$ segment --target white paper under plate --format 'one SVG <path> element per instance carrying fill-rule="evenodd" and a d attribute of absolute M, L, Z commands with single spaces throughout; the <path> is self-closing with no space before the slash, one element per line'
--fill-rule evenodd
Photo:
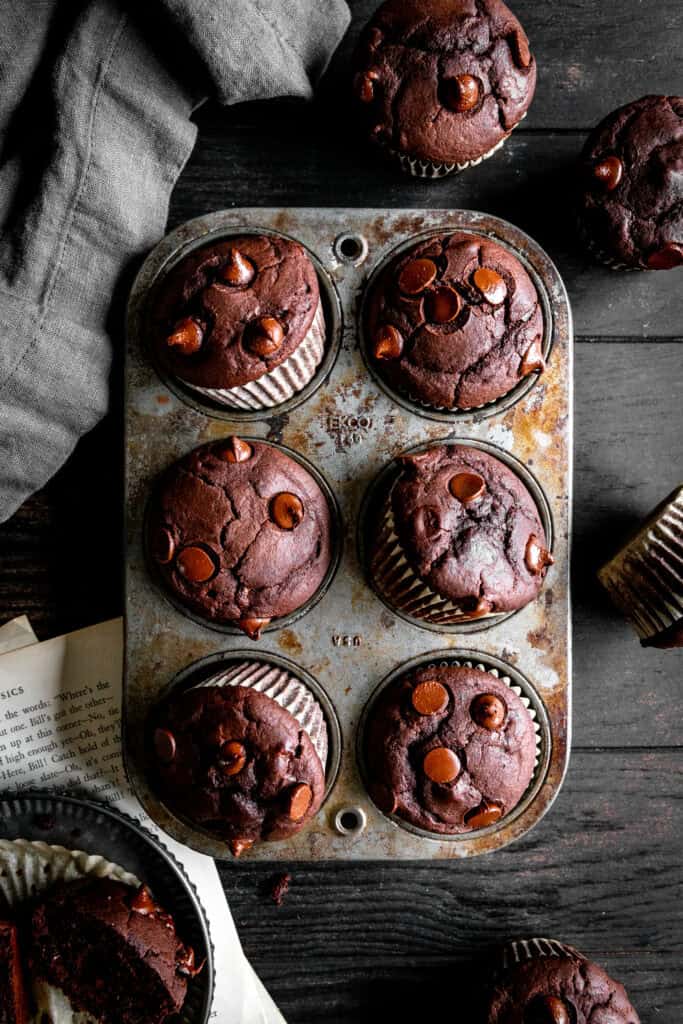
<path fill-rule="evenodd" d="M 79 851 L 70 851 L 63 847 L 18 839 L 14 840 L 0 840 L 0 890 L 4 903 L 11 908 L 17 908 L 53 886 L 57 882 L 68 882 L 89 876 L 112 878 L 136 888 L 142 883 L 123 868 L 100 857 Z M 74 1011 L 63 993 L 42 981 L 29 979 L 29 984 L 37 1011 L 29 1024 L 97 1024 L 97 1019 L 85 1013 Z"/>

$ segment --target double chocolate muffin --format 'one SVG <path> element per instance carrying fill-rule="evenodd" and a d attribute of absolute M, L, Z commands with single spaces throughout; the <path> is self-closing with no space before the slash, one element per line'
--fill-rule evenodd
<path fill-rule="evenodd" d="M 501 973 L 488 1001 L 482 1024 L 639 1024 L 639 1017 L 630 1002 L 623 986 L 611 978 L 602 968 L 571 948 L 546 938 L 512 943 L 505 951 L 509 964 Z"/>
<path fill-rule="evenodd" d="M 257 842 L 293 837 L 317 813 L 325 793 L 325 768 L 309 734 L 296 717 L 269 696 L 248 685 L 217 685 L 200 685 L 170 698 L 155 714 L 152 723 L 152 769 L 162 798 L 175 813 L 224 841 L 236 857 Z"/>
<path fill-rule="evenodd" d="M 34 910 L 31 922 L 31 965 L 33 974 L 62 990 L 75 1010 L 90 1014 L 103 1024 L 160 1024 L 180 1011 L 186 996 L 188 979 L 201 971 L 203 965 L 196 963 L 194 951 L 179 940 L 172 917 L 156 904 L 149 890 L 143 886 L 137 890 L 121 882 L 108 878 L 89 877 L 61 885 L 50 892 Z"/>
<path fill-rule="evenodd" d="M 266 443 L 232 437 L 197 448 L 171 466 L 163 476 L 152 498 L 147 519 L 147 542 L 151 558 L 171 596 L 193 612 L 214 623 L 233 623 L 254 640 L 271 620 L 283 617 L 306 603 L 320 587 L 331 564 L 330 511 L 327 499 L 309 472 L 280 449 Z"/>
<path fill-rule="evenodd" d="M 524 378 L 545 368 L 543 349 L 544 320 L 536 288 L 521 262 L 509 251 L 487 237 L 461 231 L 424 240 L 391 261 L 381 273 L 368 296 L 364 328 L 373 365 L 393 389 L 422 404 L 440 409 L 472 409 L 494 401 L 512 390 Z"/>
<path fill-rule="evenodd" d="M 369 792 L 379 808 L 427 831 L 440 834 L 461 834 L 492 825 L 515 808 L 524 794 L 533 775 L 537 756 L 537 739 L 533 721 L 521 697 L 495 675 L 474 668 L 429 666 L 411 673 L 384 688 L 373 706 L 363 739 Z"/>
<path fill-rule="evenodd" d="M 579 203 L 580 226 L 589 246 L 604 261 L 617 268 L 665 270 L 683 265 L 683 97 L 649 95 L 616 110 L 601 122 L 588 138 L 581 160 L 582 190 Z"/>
<path fill-rule="evenodd" d="M 389 0 L 380 7 L 360 37 L 354 61 L 354 90 L 371 138 L 407 172 L 419 177 L 438 177 L 480 162 L 499 148 L 528 111 L 536 86 L 536 64 L 525 32 L 516 17 L 501 0 Z"/>
<path fill-rule="evenodd" d="M 0 921 L 0 1024 L 26 1024 L 29 1020 L 29 1012 L 27 992 L 25 985 L 16 923 L 12 921 Z"/>
<path fill-rule="evenodd" d="M 549 566 L 553 563 L 537 507 L 523 481 L 499 459 L 468 445 L 442 444 L 400 458 L 401 470 L 385 502 L 379 534 L 373 547 L 370 570 L 374 585 L 390 606 L 423 621 L 438 624 L 457 623 L 517 610 L 537 597 Z"/>
<path fill-rule="evenodd" d="M 244 235 L 212 243 L 185 256 L 163 279 L 152 300 L 150 317 L 155 351 L 160 364 L 186 387 L 213 401 L 237 409 L 262 409 L 283 402 L 304 388 L 313 377 L 325 353 L 325 324 L 316 271 L 304 248 L 297 242 L 275 235 Z"/>

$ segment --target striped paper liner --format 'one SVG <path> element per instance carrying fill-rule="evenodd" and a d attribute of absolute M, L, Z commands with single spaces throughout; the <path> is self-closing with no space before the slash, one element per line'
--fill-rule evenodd
<path fill-rule="evenodd" d="M 547 958 L 568 958 L 582 961 L 588 959 L 573 947 L 554 939 L 546 938 L 530 938 L 510 941 L 501 948 L 497 968 L 501 972 L 533 960 Z"/>
<path fill-rule="evenodd" d="M 243 385 L 227 389 L 199 387 L 183 380 L 184 386 L 221 405 L 240 410 L 250 410 L 269 409 L 288 400 L 303 389 L 313 378 L 325 355 L 326 328 L 322 304 L 320 300 L 312 323 L 305 337 L 290 356 L 274 369 L 258 378 Z"/>
<path fill-rule="evenodd" d="M 388 154 L 401 168 L 406 173 L 417 178 L 437 180 L 453 173 L 459 173 L 470 167 L 477 166 L 492 156 L 502 148 L 514 130 L 514 127 L 494 146 L 488 151 L 476 158 L 460 163 L 454 162 L 450 163 L 433 161 L 422 158 L 411 156 L 387 146 L 383 147 Z M 520 123 L 526 116 L 526 111 L 520 119 Z"/>
<path fill-rule="evenodd" d="M 320 759 L 323 769 L 326 767 L 329 747 L 327 726 L 322 707 L 308 688 L 295 676 L 269 661 L 239 661 L 201 683 L 198 687 L 217 686 L 239 686 L 252 688 L 266 695 L 275 701 L 292 715 L 307 733 Z"/>
<path fill-rule="evenodd" d="M 644 646 L 648 646 L 661 633 L 674 627 L 683 621 L 683 486 L 680 486 L 652 512 L 645 522 L 612 559 L 599 570 L 598 577 L 614 603 L 634 625 Z"/>

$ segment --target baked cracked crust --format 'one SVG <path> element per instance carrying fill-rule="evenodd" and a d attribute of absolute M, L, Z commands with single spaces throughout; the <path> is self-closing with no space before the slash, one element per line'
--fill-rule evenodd
<path fill-rule="evenodd" d="M 543 956 L 517 965 L 507 970 L 493 991 L 483 1021 L 487 1024 L 586 1024 L 640 1024 L 640 1019 L 630 1002 L 623 986 L 609 977 L 601 967 L 583 958 Z"/>
<path fill-rule="evenodd" d="M 439 445 L 402 459 L 403 469 L 392 490 L 391 499 L 395 530 L 406 558 L 416 573 L 433 591 L 482 615 L 515 610 L 533 600 L 540 591 L 551 557 L 546 549 L 547 541 L 535 502 L 524 484 L 509 468 L 493 456 L 472 447 L 461 445 Z"/>
<path fill-rule="evenodd" d="M 228 389 L 256 380 L 279 365 L 292 354 L 305 337 L 312 323 L 320 301 L 317 274 L 308 255 L 299 243 L 277 236 L 245 235 L 208 245 L 186 256 L 164 277 L 152 299 L 150 318 L 155 349 L 160 362 L 171 374 L 192 385 L 205 388 Z M 270 324 L 270 332 L 262 333 L 262 320 L 277 322 L 278 328 Z"/>
<path fill-rule="evenodd" d="M 151 756 L 161 793 L 168 805 L 186 819 L 228 841 L 236 854 L 256 841 L 284 839 L 297 833 L 319 809 L 325 790 L 325 771 L 308 735 L 292 714 L 266 695 L 250 688 L 201 686 L 169 700 L 154 719 L 154 751 Z"/>
<path fill-rule="evenodd" d="M 323 582 L 331 562 L 330 511 L 325 495 L 308 471 L 280 450 L 268 444 L 231 437 L 199 447 L 170 466 L 161 479 L 153 495 L 147 521 L 147 547 L 166 587 L 179 601 L 200 616 L 215 622 L 235 622 L 251 636 L 270 620 L 290 613 L 310 599 Z"/>
<path fill-rule="evenodd" d="M 410 156 L 437 163 L 463 164 L 489 153 L 508 136 L 525 114 L 534 96 L 537 66 L 521 24 L 501 0 L 389 0 L 379 8 L 360 37 L 354 61 L 355 68 L 354 89 L 365 116 L 372 140 L 381 145 Z"/>
<path fill-rule="evenodd" d="M 433 407 L 464 409 L 480 406 L 507 394 L 524 376 L 545 369 L 542 347 L 544 320 L 536 288 L 522 264 L 512 253 L 484 236 L 459 232 L 422 241 L 392 261 L 381 274 L 370 295 L 366 323 L 370 353 L 377 370 L 393 388 Z M 394 339 L 394 346 L 386 344 L 388 336 Z"/>
<path fill-rule="evenodd" d="M 461 667 L 420 668 L 385 688 L 374 705 L 364 740 L 370 792 L 382 810 L 389 811 L 419 827 L 440 834 L 464 833 L 491 824 L 510 812 L 520 801 L 533 775 L 536 755 L 536 737 L 532 720 L 520 697 L 496 677 L 480 670 Z M 485 697 L 498 714 L 484 718 L 477 709 Z M 440 768 L 439 759 L 446 763 L 445 774 Z M 475 720 L 478 714 L 488 727 Z"/>
<path fill-rule="evenodd" d="M 582 193 L 580 199 L 580 213 L 582 228 L 590 243 L 605 257 L 625 266 L 649 269 L 670 269 L 683 264 L 683 97 L 650 95 L 616 110 L 600 123 L 588 138 L 581 160 Z"/>

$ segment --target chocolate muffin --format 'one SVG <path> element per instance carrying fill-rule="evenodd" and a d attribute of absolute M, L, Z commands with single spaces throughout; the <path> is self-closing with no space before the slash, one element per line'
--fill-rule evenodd
<path fill-rule="evenodd" d="M 170 698 L 153 716 L 151 765 L 162 797 L 173 811 L 200 828 L 225 840 L 235 857 L 260 840 L 277 840 L 295 836 L 318 811 L 325 792 L 325 769 L 309 735 L 296 718 L 272 698 L 249 686 L 198 686 Z"/>
<path fill-rule="evenodd" d="M 0 1024 L 27 1024 L 29 1019 L 28 1000 L 24 979 L 16 923 L 9 921 L 0 921 Z"/>
<path fill-rule="evenodd" d="M 609 977 L 603 969 L 574 950 L 552 940 L 536 939 L 510 944 L 512 965 L 502 971 L 490 996 L 483 1020 L 484 1024 L 640 1024 L 639 1017 L 630 1002 L 623 986 Z"/>
<path fill-rule="evenodd" d="M 553 563 L 536 504 L 521 479 L 500 460 L 476 448 L 464 445 L 445 444 L 400 457 L 401 471 L 385 503 L 381 528 L 373 549 L 370 570 L 375 587 L 391 606 L 426 622 L 441 624 L 456 623 L 517 610 L 537 597 L 549 566 Z"/>
<path fill-rule="evenodd" d="M 233 623 L 254 640 L 270 622 L 300 608 L 318 591 L 331 564 L 330 513 L 327 499 L 310 473 L 282 450 L 266 443 L 232 436 L 197 448 L 167 469 L 153 495 L 147 519 L 147 535 L 149 554 L 171 596 L 197 615 L 217 624 Z"/>
<path fill-rule="evenodd" d="M 384 688 L 373 706 L 363 740 L 369 792 L 382 811 L 396 815 L 421 829 L 440 834 L 461 834 L 493 825 L 516 807 L 532 779 L 537 756 L 537 739 L 533 721 L 522 699 L 496 675 L 474 668 L 430 666 L 414 671 Z"/>
<path fill-rule="evenodd" d="M 663 270 L 683 265 L 683 97 L 650 95 L 620 108 L 603 120 L 588 138 L 581 160 L 582 190 L 579 203 L 580 226 L 589 246 L 604 261 L 616 268 Z"/>
<path fill-rule="evenodd" d="M 484 236 L 458 232 L 426 239 L 392 260 L 380 275 L 368 297 L 365 327 L 372 364 L 393 389 L 423 404 L 440 409 L 468 409 L 483 406 L 506 394 L 527 376 L 544 370 L 543 344 L 544 319 L 536 289 L 523 265 L 511 252 Z"/>
<path fill-rule="evenodd" d="M 56 887 L 33 911 L 31 926 L 31 963 L 33 975 L 62 990 L 75 1010 L 90 1014 L 103 1024 L 161 1024 L 180 1010 L 185 999 L 188 980 L 203 968 L 196 964 L 194 951 L 179 940 L 172 917 L 160 908 L 144 886 L 137 890 L 121 882 L 106 878 L 89 877 Z"/>
<path fill-rule="evenodd" d="M 166 371 L 193 391 L 220 404 L 237 409 L 267 409 L 290 398 L 309 384 L 323 358 L 325 347 L 325 324 L 316 270 L 301 244 L 280 236 L 244 235 L 212 243 L 185 256 L 163 279 L 151 303 L 151 326 L 157 359 Z"/>
<path fill-rule="evenodd" d="M 525 115 L 533 97 L 536 83 L 536 64 L 521 24 L 501 0 L 389 0 L 379 8 L 360 37 L 354 61 L 354 90 L 371 138 L 407 172 L 419 177 L 438 177 L 480 162 L 499 149 Z"/>

